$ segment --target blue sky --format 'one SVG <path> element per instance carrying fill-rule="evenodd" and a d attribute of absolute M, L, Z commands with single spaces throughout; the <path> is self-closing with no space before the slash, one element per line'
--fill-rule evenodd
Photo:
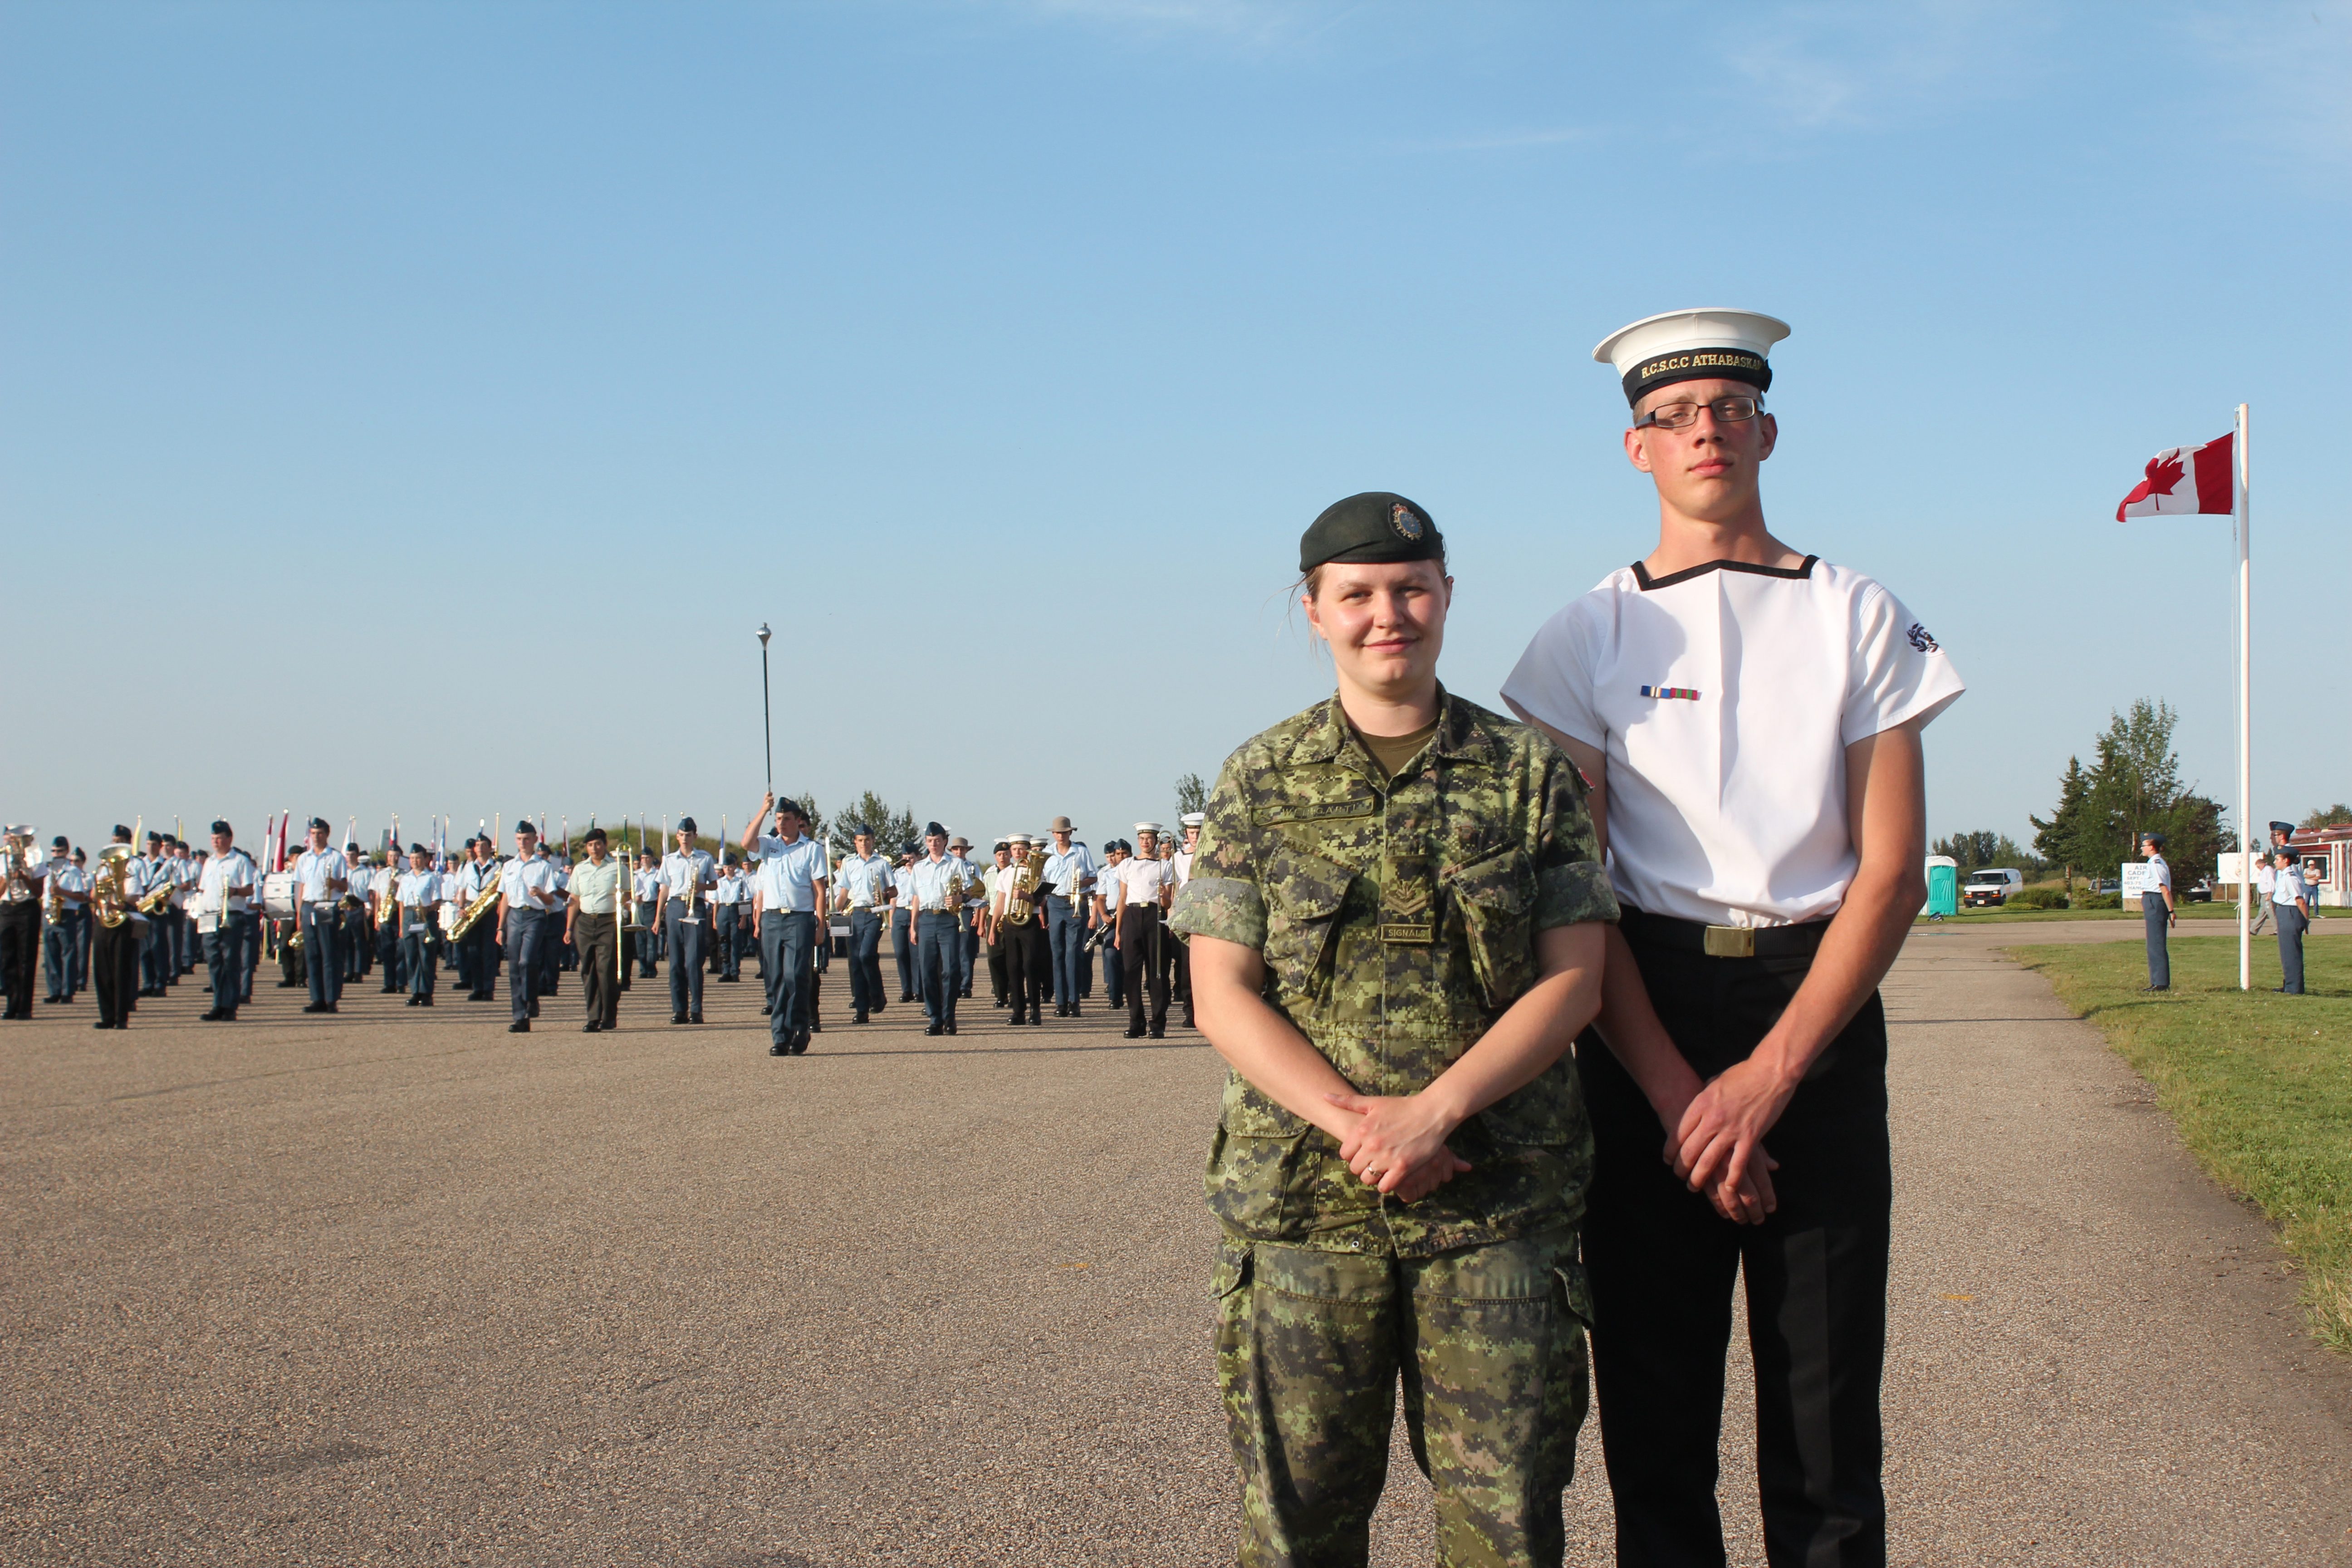
<path fill-rule="evenodd" d="M 981 837 L 1068 811 L 1098 843 L 1328 682 L 1283 593 L 1305 522 L 1344 493 L 1402 489 L 1447 531 L 1459 584 L 1444 673 L 1486 702 L 1544 616 L 1654 542 L 1654 502 L 1617 449 L 1624 407 L 1591 344 L 1626 320 L 1688 304 L 1738 304 L 1784 316 L 1767 510 L 1784 539 L 1886 581 L 1948 647 L 1972 689 L 1930 731 L 1932 830 L 2026 828 L 2110 710 L 2148 695 L 2179 707 L 2184 772 L 2226 800 L 2234 790 L 2227 521 L 2115 523 L 2113 509 L 2154 449 L 2222 434 L 2239 400 L 2254 414 L 2258 819 L 2352 795 L 2345 729 L 2326 700 L 2347 667 L 2339 370 L 2351 353 L 2352 6 L 2333 5 L 1405 5 L 1075 0 L 1058 5 L 0 6 L 0 500 L 21 603 L 5 811 L 85 838 L 119 817 L 386 816 L 744 813 L 762 784 L 757 624 L 775 625 L 777 782 L 831 805 L 867 786 Z"/>

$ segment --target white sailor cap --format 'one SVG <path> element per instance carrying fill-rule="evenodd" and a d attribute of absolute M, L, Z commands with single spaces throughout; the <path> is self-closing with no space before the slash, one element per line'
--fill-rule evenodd
<path fill-rule="evenodd" d="M 1705 308 L 1667 312 L 1638 321 L 1607 336 L 1592 352 L 1593 360 L 1612 364 L 1619 373 L 1630 405 L 1657 387 L 1694 379 L 1726 379 L 1748 383 L 1760 392 L 1769 388 L 1771 374 L 1767 357 L 1772 346 L 1791 333 L 1788 323 L 1765 314 L 1727 308 Z"/>
<path fill-rule="evenodd" d="M 1182 815 L 1180 818 L 1180 826 L 1185 828 L 1198 828 L 1204 825 L 1206 815 L 1202 812 L 1192 812 Z"/>
<path fill-rule="evenodd" d="M 1016 832 L 1006 836 L 1004 842 L 1014 845 L 1031 845 L 1033 841 L 1028 835 Z"/>
<path fill-rule="evenodd" d="M 31 825 L 18 824 L 5 826 L 5 837 L 30 838 L 37 837 L 35 828 Z"/>
<path fill-rule="evenodd" d="M 1150 833 L 1158 836 L 1164 836 L 1166 830 L 1163 825 L 1153 821 L 1139 821 L 1134 825 L 1134 829 L 1138 834 Z"/>

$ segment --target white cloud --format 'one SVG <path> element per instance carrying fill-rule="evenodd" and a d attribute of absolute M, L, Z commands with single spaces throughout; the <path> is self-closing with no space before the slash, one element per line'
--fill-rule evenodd
<path fill-rule="evenodd" d="M 1820 4 L 1793 5 L 1736 22 L 1726 28 L 1718 51 L 1723 62 L 1749 86 L 1754 103 L 1774 121 L 1800 129 L 1869 129 L 2022 89 L 2037 73 L 2033 46 L 2055 26 L 2048 12 L 2009 0 L 1925 0 L 1909 5 Z"/>

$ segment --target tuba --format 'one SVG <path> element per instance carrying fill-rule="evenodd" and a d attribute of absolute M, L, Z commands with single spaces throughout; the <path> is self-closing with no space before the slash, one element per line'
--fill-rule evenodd
<path fill-rule="evenodd" d="M 98 857 L 99 868 L 94 877 L 90 895 L 90 909 L 100 924 L 110 929 L 120 927 L 129 915 L 131 897 L 126 888 L 127 863 L 134 858 L 134 851 L 130 845 L 113 844 L 101 850 Z"/>

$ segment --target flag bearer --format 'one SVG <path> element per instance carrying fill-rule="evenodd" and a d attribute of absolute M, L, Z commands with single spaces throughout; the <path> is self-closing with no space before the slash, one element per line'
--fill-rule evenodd
<path fill-rule="evenodd" d="M 1878 582 L 1784 544 L 1766 529 L 1758 475 L 1778 436 L 1762 399 L 1784 323 L 1750 312 L 1705 310 L 1653 317 L 1613 334 L 1595 352 L 1618 370 L 1633 413 L 1622 447 L 1656 489 L 1660 522 L 1655 549 L 1571 602 L 1539 628 L 1502 690 L 1508 705 L 1560 740 L 1583 774 L 1623 920 L 1609 935 L 1602 1010 L 1577 1050 L 1599 1153 L 1583 1245 L 1595 1300 L 1594 1362 L 1621 1564 L 1721 1564 L 1716 1458 L 1733 1282 L 1744 1274 L 1757 1386 L 1759 1473 L 1768 1560 L 1818 1568 L 1885 1562 L 1880 1408 L 1890 1229 L 1885 1019 L 1876 990 L 1924 899 L 1925 805 L 1920 731 L 1964 689 L 1933 636 Z"/>

